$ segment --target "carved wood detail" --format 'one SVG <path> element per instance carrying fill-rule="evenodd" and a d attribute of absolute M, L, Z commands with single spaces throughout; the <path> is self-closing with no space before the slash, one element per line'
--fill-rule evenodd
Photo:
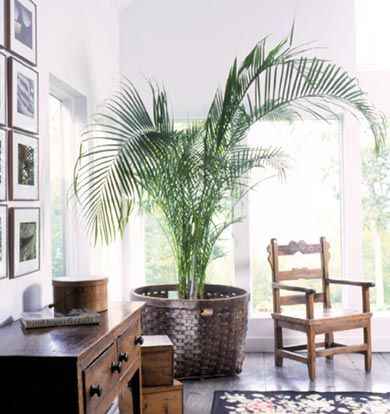
<path fill-rule="evenodd" d="M 294 241 L 290 241 L 288 245 L 278 245 L 279 255 L 293 255 L 299 252 L 303 254 L 310 254 L 321 253 L 322 249 L 320 244 L 307 244 L 305 241 L 301 240 L 298 242 Z"/>

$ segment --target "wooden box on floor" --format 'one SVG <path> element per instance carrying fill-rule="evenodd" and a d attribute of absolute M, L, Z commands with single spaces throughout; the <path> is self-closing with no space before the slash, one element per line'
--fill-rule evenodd
<path fill-rule="evenodd" d="M 183 414 L 183 384 L 176 380 L 175 379 L 172 386 L 152 387 L 145 387 L 142 391 L 142 396 L 143 414 Z"/>
<path fill-rule="evenodd" d="M 173 356 L 174 350 L 173 345 L 168 336 L 156 336 L 152 335 L 143 337 L 144 341 L 141 348 L 142 358 L 142 383 L 143 387 L 173 386 Z"/>

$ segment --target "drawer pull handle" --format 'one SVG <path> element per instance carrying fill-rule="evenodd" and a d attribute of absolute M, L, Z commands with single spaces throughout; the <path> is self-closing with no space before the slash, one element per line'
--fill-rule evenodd
<path fill-rule="evenodd" d="M 143 345 L 144 341 L 143 337 L 141 336 L 136 336 L 135 339 L 134 343 L 136 344 L 134 345 Z"/>
<path fill-rule="evenodd" d="M 92 398 L 95 394 L 96 395 L 100 398 L 102 396 L 103 390 L 102 386 L 100 385 L 91 385 L 90 387 L 89 394 Z"/>
<path fill-rule="evenodd" d="M 121 362 L 117 363 L 114 363 L 114 361 L 111 365 L 111 371 L 113 374 L 116 370 L 119 374 L 121 372 L 122 368 L 122 364 Z"/>
<path fill-rule="evenodd" d="M 121 362 L 123 361 L 128 362 L 129 358 L 129 356 L 128 352 L 121 352 L 119 356 L 119 361 Z"/>

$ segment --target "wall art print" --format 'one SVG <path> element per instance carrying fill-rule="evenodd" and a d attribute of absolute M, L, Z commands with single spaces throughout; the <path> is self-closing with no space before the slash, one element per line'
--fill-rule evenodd
<path fill-rule="evenodd" d="M 10 277 L 18 277 L 30 273 L 38 271 L 40 267 L 40 208 L 10 208 Z"/>
<path fill-rule="evenodd" d="M 18 201 L 23 200 L 38 200 L 39 196 L 38 176 L 39 172 L 39 155 L 38 138 L 11 131 L 9 135 L 9 196 L 10 200 Z"/>
<path fill-rule="evenodd" d="M 24 64 L 12 58 L 9 61 L 9 94 L 9 127 L 17 129 L 29 133 L 38 134 L 38 120 L 39 116 L 38 112 L 39 88 L 39 77 L 38 73 Z"/>
<path fill-rule="evenodd" d="M 8 42 L 9 50 L 21 58 L 34 65 L 37 65 L 37 16 L 36 5 L 30 0 L 9 0 L 9 25 Z"/>

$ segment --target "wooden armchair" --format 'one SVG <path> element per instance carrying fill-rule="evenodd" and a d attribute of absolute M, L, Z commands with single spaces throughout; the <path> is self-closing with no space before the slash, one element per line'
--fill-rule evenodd
<path fill-rule="evenodd" d="M 363 282 L 334 279 L 329 278 L 328 269 L 330 244 L 321 236 L 319 244 L 308 244 L 303 241 L 296 242 L 292 241 L 287 245 L 278 245 L 276 239 L 272 239 L 270 245 L 266 248 L 269 254 L 268 259 L 272 269 L 273 307 L 273 313 L 275 337 L 275 366 L 283 366 L 283 358 L 289 358 L 307 364 L 310 379 L 315 381 L 316 373 L 316 357 L 322 357 L 333 358 L 333 355 L 347 353 L 364 353 L 365 367 L 366 372 L 371 372 L 372 357 L 371 344 L 371 319 L 369 289 L 375 285 L 370 282 Z M 331 309 L 330 284 L 338 284 L 358 286 L 362 287 L 362 311 Z M 279 256 L 292 255 L 298 252 L 305 254 L 319 254 L 321 267 L 317 269 L 296 268 L 286 271 L 279 271 Z M 354 329 L 363 328 L 364 336 L 364 343 L 356 345 L 342 345 L 334 342 L 334 332 Z M 294 330 L 305 333 L 307 337 L 307 345 L 283 346 L 282 328 Z M 322 292 L 317 293 L 314 289 L 294 286 L 280 282 L 297 280 L 299 279 L 322 279 Z M 302 312 L 288 313 L 282 312 L 282 306 L 305 304 L 307 309 Z M 325 334 L 325 341 L 316 343 L 315 337 L 320 334 Z M 323 303 L 322 309 L 316 310 L 313 303 Z M 281 295 L 281 291 L 292 292 L 293 294 Z M 299 351 L 307 350 L 306 355 Z"/>

